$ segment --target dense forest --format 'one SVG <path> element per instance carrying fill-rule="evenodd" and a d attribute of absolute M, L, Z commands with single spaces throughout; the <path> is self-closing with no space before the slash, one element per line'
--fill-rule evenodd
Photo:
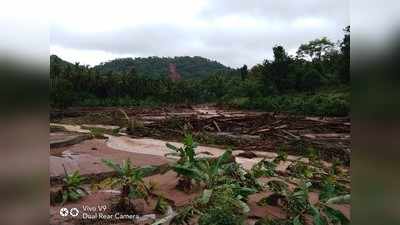
<path fill-rule="evenodd" d="M 220 63 L 201 57 L 190 57 L 186 56 L 184 57 L 176 57 L 172 58 L 168 57 L 162 57 L 134 58 L 127 58 L 117 59 L 95 66 L 94 69 L 100 73 L 98 74 L 105 75 L 115 73 L 121 73 L 119 74 L 128 73 L 133 67 L 137 73 L 144 77 L 158 79 L 165 77 L 169 73 L 168 68 L 170 64 L 175 64 L 177 69 L 182 77 L 185 79 L 200 79 L 221 71 L 233 71 L 232 69 L 225 66 Z"/>
<path fill-rule="evenodd" d="M 51 108 L 63 108 L 71 106 L 156 106 L 166 104 L 193 104 L 211 102 L 241 108 L 274 111 L 284 111 L 294 113 L 311 115 L 344 116 L 349 114 L 350 50 L 350 27 L 345 27 L 343 39 L 335 43 L 325 37 L 313 40 L 300 46 L 294 56 L 288 54 L 284 47 L 278 45 L 273 48 L 274 59 L 267 59 L 249 69 L 245 64 L 242 68 L 232 69 L 217 62 L 200 57 L 184 57 L 166 58 L 152 57 L 131 59 L 133 58 L 118 59 L 92 67 L 67 62 L 54 55 L 50 57 L 50 72 Z M 171 80 L 168 75 L 170 64 L 176 65 L 176 69 L 183 79 L 177 80 Z"/>

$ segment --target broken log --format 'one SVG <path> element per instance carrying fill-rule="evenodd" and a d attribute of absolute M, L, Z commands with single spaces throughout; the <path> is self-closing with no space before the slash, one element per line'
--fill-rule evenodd
<path fill-rule="evenodd" d="M 221 132 L 221 130 L 216 121 L 214 120 L 213 119 L 213 124 L 214 124 L 218 131 L 219 132 Z"/>
<path fill-rule="evenodd" d="M 311 139 L 350 139 L 350 135 L 349 134 L 337 133 L 328 133 L 326 134 L 306 134 L 302 135 L 303 137 Z"/>
<path fill-rule="evenodd" d="M 283 125 L 275 127 L 269 128 L 258 130 L 254 132 L 251 132 L 251 134 L 257 134 L 270 131 L 272 130 L 276 130 L 285 128 L 289 125 L 284 124 L 286 125 Z"/>
<path fill-rule="evenodd" d="M 214 134 L 209 134 L 211 135 L 219 138 L 230 139 L 240 141 L 240 140 L 247 141 L 258 141 L 262 138 L 260 136 L 256 135 L 237 134 L 234 134 L 226 132 L 221 132 Z"/>

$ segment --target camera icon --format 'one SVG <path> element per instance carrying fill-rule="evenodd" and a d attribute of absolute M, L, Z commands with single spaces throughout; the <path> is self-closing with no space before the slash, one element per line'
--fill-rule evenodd
<path fill-rule="evenodd" d="M 61 213 L 59 214 L 63 217 L 65 217 L 69 215 L 73 217 L 75 217 L 79 215 L 79 210 L 77 208 L 73 208 L 69 210 L 66 208 L 61 208 L 59 213 Z"/>
<path fill-rule="evenodd" d="M 69 212 L 70 211 L 66 208 L 61 208 L 59 213 L 60 213 L 61 216 L 64 217 L 68 216 Z"/>
<path fill-rule="evenodd" d="M 75 217 L 79 215 L 79 210 L 76 208 L 72 208 L 69 213 L 71 213 L 69 214 L 73 217 Z"/>

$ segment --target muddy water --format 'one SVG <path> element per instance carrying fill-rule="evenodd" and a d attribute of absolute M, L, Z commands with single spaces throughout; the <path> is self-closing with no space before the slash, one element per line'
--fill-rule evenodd
<path fill-rule="evenodd" d="M 109 135 L 106 136 L 109 138 L 106 145 L 110 148 L 133 153 L 137 153 L 153 155 L 158 156 L 163 156 L 167 153 L 172 152 L 166 146 L 166 141 L 150 138 L 132 138 L 124 136 L 117 137 Z M 259 152 L 255 153 L 261 157 L 252 158 L 252 159 L 241 157 L 236 156 L 236 162 L 242 165 L 246 169 L 251 169 L 255 164 L 259 162 L 264 158 L 271 160 L 277 155 L 275 153 L 265 152 Z M 195 149 L 197 153 L 206 153 L 215 157 L 222 155 L 226 151 L 223 149 L 205 146 L 199 146 Z M 279 164 L 277 170 L 280 171 L 285 171 L 288 166 L 292 163 L 290 159 L 290 161 L 286 161 Z M 173 142 L 167 142 L 177 147 L 183 146 L 183 143 Z M 234 151 L 234 155 L 238 155 L 236 154 L 243 151 Z M 292 158 L 296 158 L 291 156 L 290 156 Z"/>
<path fill-rule="evenodd" d="M 108 137 L 106 143 L 108 147 L 113 149 L 127 152 L 144 154 L 164 157 L 166 153 L 172 152 L 166 146 L 167 141 L 157 139 L 149 138 L 133 138 L 126 136 L 120 136 L 104 135 Z M 204 155 L 209 155 L 217 157 L 224 153 L 224 149 L 217 148 L 205 146 L 197 146 L 199 147 L 195 150 L 199 153 L 205 153 Z M 249 169 L 255 164 L 264 158 L 261 157 L 250 159 L 240 157 L 236 157 L 237 162 L 241 164 L 244 168 Z M 91 132 L 78 125 L 52 124 L 53 125 L 62 126 L 68 131 L 84 133 Z M 183 144 L 178 142 L 167 142 L 177 147 L 183 146 Z"/>
<path fill-rule="evenodd" d="M 142 154 L 151 155 L 159 157 L 164 157 L 168 153 L 173 152 L 166 147 L 166 143 L 169 143 L 177 147 L 183 146 L 183 144 L 178 142 L 169 142 L 162 140 L 151 138 L 133 138 L 126 136 L 115 136 L 104 134 L 109 139 L 105 141 L 108 148 L 126 152 Z M 236 156 L 236 161 L 244 167 L 244 168 L 249 169 L 264 158 L 271 161 L 275 158 L 277 154 L 272 152 L 260 152 L 256 151 L 254 152 L 258 157 L 250 159 L 238 156 L 236 155 L 244 151 L 237 150 L 232 153 Z M 210 155 L 214 157 L 217 157 L 221 155 L 225 152 L 225 149 L 218 148 L 205 146 L 199 146 L 196 148 L 196 152 L 204 156 Z M 52 124 L 53 125 L 62 126 L 68 131 L 84 133 L 91 132 L 85 129 L 78 125 Z M 288 161 L 283 162 L 282 165 L 278 165 L 277 170 L 281 170 L 283 171 L 294 161 L 299 160 L 300 157 L 288 155 Z M 307 159 L 301 159 L 303 160 L 307 161 Z"/>
<path fill-rule="evenodd" d="M 166 147 L 166 143 L 169 143 L 177 147 L 183 146 L 183 144 L 178 142 L 169 142 L 162 140 L 151 138 L 133 138 L 126 136 L 115 136 L 104 134 L 109 139 L 105 141 L 108 148 L 126 152 L 142 154 L 151 155 L 159 157 L 164 157 L 168 153 L 173 152 Z M 260 161 L 264 158 L 271 161 L 278 155 L 273 152 L 262 152 L 256 151 L 252 152 L 258 157 L 252 159 L 236 156 L 243 151 L 239 150 L 235 150 L 233 153 L 236 157 L 236 161 L 240 164 L 246 169 L 251 169 L 251 167 Z M 217 157 L 221 155 L 225 152 L 225 149 L 218 148 L 205 146 L 198 146 L 195 151 L 201 155 L 199 156 L 207 156 Z M 296 156 L 288 155 L 288 161 L 282 162 L 278 166 L 277 171 L 285 171 L 288 166 L 294 161 L 300 160 L 308 163 L 308 159 L 303 158 Z M 51 125 L 62 126 L 68 131 L 83 133 L 91 132 L 78 125 L 56 124 Z M 210 114 L 214 113 L 211 110 Z"/>
<path fill-rule="evenodd" d="M 132 138 L 124 136 L 117 137 L 109 135 L 109 138 L 107 142 L 107 146 L 114 149 L 135 153 L 148 154 L 152 155 L 163 156 L 167 153 L 172 152 L 166 146 L 166 141 L 150 138 Z M 210 154 L 215 157 L 217 157 L 223 154 L 225 150 L 217 148 L 204 146 L 199 146 L 196 148 L 196 152 L 200 153 L 204 153 Z M 250 169 L 253 165 L 262 160 L 262 158 L 255 158 L 251 159 L 236 157 L 238 163 L 242 164 L 243 168 Z M 167 142 L 177 147 L 183 146 L 183 143 L 173 142 Z"/>

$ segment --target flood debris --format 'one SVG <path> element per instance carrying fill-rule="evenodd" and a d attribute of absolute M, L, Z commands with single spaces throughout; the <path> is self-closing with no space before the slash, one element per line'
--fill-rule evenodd
<path fill-rule="evenodd" d="M 56 121 L 77 124 L 103 124 L 119 126 L 133 137 L 149 137 L 166 140 L 179 140 L 187 133 L 192 133 L 201 143 L 205 144 L 230 146 L 234 149 L 249 151 L 276 151 L 283 145 L 290 154 L 301 155 L 306 154 L 308 148 L 317 149 L 324 160 L 330 161 L 337 158 L 349 165 L 351 152 L 350 143 L 350 127 L 351 123 L 349 117 L 316 117 L 298 116 L 282 113 L 273 113 L 249 111 L 239 111 L 206 106 L 188 107 L 169 107 L 148 109 L 142 108 L 124 108 L 121 112 L 121 108 L 80 108 L 72 109 L 62 115 L 73 115 L 73 117 L 65 117 L 60 119 L 59 113 Z M 103 123 L 99 123 L 98 118 L 107 118 Z M 109 118 L 114 118 L 114 123 L 110 122 Z M 131 121 L 135 121 L 133 127 Z"/>

